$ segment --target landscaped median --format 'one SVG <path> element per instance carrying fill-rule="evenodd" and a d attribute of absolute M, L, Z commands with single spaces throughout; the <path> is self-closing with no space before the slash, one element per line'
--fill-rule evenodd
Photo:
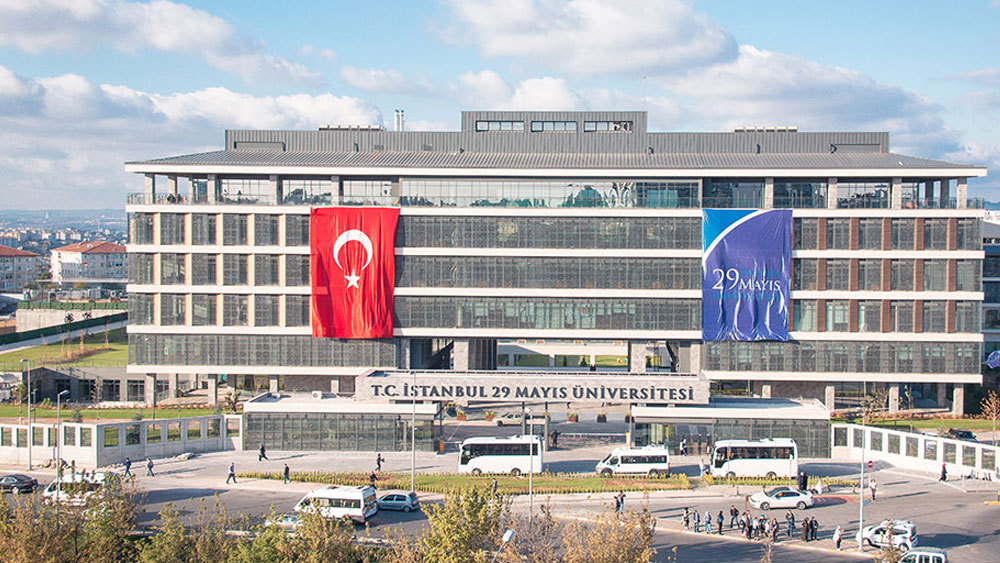
<path fill-rule="evenodd" d="M 533 494 L 549 494 L 596 493 L 626 491 L 640 491 L 686 490 L 692 488 L 688 478 L 682 474 L 673 474 L 668 477 L 619 477 L 607 478 L 589 474 L 553 473 L 544 472 L 533 475 Z M 491 487 L 493 478 L 497 480 L 498 493 L 506 495 L 528 494 L 529 476 L 514 477 L 506 475 L 432 474 L 416 474 L 415 484 L 417 490 L 433 493 L 441 493 L 473 487 Z M 328 472 L 297 472 L 291 474 L 291 481 L 343 485 L 368 485 L 370 477 L 369 473 L 351 472 L 336 473 Z M 410 473 L 406 472 L 378 473 L 376 486 L 381 489 L 410 489 Z M 282 480 L 282 475 L 276 472 L 261 473 L 241 473 L 241 478 Z"/>
<path fill-rule="evenodd" d="M 714 477 L 710 474 L 706 474 L 701 478 L 701 482 L 705 485 L 710 486 L 717 485 L 740 486 L 759 486 L 763 487 L 780 486 L 795 486 L 795 480 L 787 478 L 743 477 Z M 854 486 L 858 483 L 856 479 L 827 477 L 810 477 L 808 480 L 810 488 L 814 488 L 821 479 L 824 487 L 837 486 Z"/>

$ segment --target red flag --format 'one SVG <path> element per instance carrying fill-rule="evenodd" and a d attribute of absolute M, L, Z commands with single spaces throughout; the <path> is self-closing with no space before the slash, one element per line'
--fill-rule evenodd
<path fill-rule="evenodd" d="M 391 338 L 393 333 L 394 255 L 394 241 L 399 208 L 312 208 L 310 224 L 312 307 L 312 333 L 314 337 L 353 338 Z"/>

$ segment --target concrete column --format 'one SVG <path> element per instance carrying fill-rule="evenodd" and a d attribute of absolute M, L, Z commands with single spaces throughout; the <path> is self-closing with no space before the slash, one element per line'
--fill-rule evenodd
<path fill-rule="evenodd" d="M 548 366 L 551 367 L 555 367 L 556 363 L 556 357 L 554 354 L 550 354 L 549 356 L 548 354 Z"/>
<path fill-rule="evenodd" d="M 835 407 L 835 385 L 825 385 L 825 396 L 824 401 L 825 405 L 828 410 L 833 410 Z"/>
<path fill-rule="evenodd" d="M 457 371 L 469 371 L 469 339 L 455 339 L 453 344 L 452 355 L 452 370 Z"/>
<path fill-rule="evenodd" d="M 155 391 L 156 387 L 156 374 L 146 374 L 144 385 L 144 401 L 147 406 L 156 406 L 156 401 Z"/>
<path fill-rule="evenodd" d="M 889 395 L 888 396 L 888 412 L 892 414 L 899 412 L 900 400 L 900 383 L 890 383 L 888 386 Z"/>
<path fill-rule="evenodd" d="M 770 209 L 774 207 L 774 178 L 764 178 L 763 195 L 763 203 L 762 207 L 765 209 Z"/>
<path fill-rule="evenodd" d="M 217 175 L 211 174 L 207 176 L 206 187 L 206 192 L 207 202 L 210 204 L 214 204 L 218 203 L 219 197 L 219 181 Z M 221 228 L 221 220 L 217 222 Z"/>
<path fill-rule="evenodd" d="M 940 203 L 939 207 L 944 208 L 951 208 L 952 206 L 950 200 L 951 196 L 950 179 L 942 178 L 940 181 L 940 189 L 939 191 Z"/>
<path fill-rule="evenodd" d="M 275 394 L 279 392 L 279 375 L 269 375 L 269 392 Z"/>
<path fill-rule="evenodd" d="M 644 341 L 634 341 L 630 340 L 628 343 L 628 373 L 646 373 L 646 355 L 648 346 L 648 342 Z"/>
<path fill-rule="evenodd" d="M 156 188 L 155 190 L 156 183 L 154 174 L 144 174 L 144 191 L 146 203 L 151 204 L 155 203 L 156 197 Z"/>
<path fill-rule="evenodd" d="M 334 376 L 330 378 L 330 391 L 335 395 L 340 395 L 340 381 L 338 376 Z"/>
<path fill-rule="evenodd" d="M 179 374 L 168 374 L 168 396 L 171 398 L 175 398 L 179 396 Z"/>
<path fill-rule="evenodd" d="M 591 354 L 589 358 L 589 366 L 593 366 L 596 367 L 596 356 L 595 354 Z"/>
<path fill-rule="evenodd" d="M 283 186 L 279 175 L 270 175 L 269 177 L 270 189 L 276 203 L 276 204 L 280 204 L 282 200 L 283 196 Z"/>
<path fill-rule="evenodd" d="M 956 191 L 955 195 L 956 199 L 956 208 L 963 209 L 967 207 L 967 178 L 956 178 Z"/>
<path fill-rule="evenodd" d="M 937 407 L 944 407 L 948 405 L 947 388 L 947 384 L 943 383 L 939 383 L 937 386 Z"/>
<path fill-rule="evenodd" d="M 956 383 L 953 389 L 952 414 L 960 416 L 964 414 L 964 384 Z"/>
<path fill-rule="evenodd" d="M 218 395 L 217 391 L 218 383 L 218 374 L 210 374 L 205 377 L 207 384 L 207 390 L 208 392 L 207 397 L 210 405 L 215 405 L 218 401 Z"/>
<path fill-rule="evenodd" d="M 341 200 L 341 181 L 339 176 L 331 176 L 332 187 L 331 188 L 331 204 L 335 206 L 340 204 Z"/>
<path fill-rule="evenodd" d="M 827 208 L 830 209 L 836 209 L 838 204 L 838 178 L 832 177 L 828 179 L 828 186 L 826 198 Z"/>
<path fill-rule="evenodd" d="M 760 390 L 760 397 L 767 399 L 771 398 L 772 394 L 772 385 L 769 383 L 761 383 Z"/>
<path fill-rule="evenodd" d="M 902 209 L 902 178 L 898 177 L 896 178 L 892 178 L 890 198 L 890 208 L 895 209 Z"/>

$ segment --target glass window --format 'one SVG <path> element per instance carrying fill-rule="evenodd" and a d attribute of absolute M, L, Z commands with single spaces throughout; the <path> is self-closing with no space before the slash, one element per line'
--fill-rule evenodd
<path fill-rule="evenodd" d="M 873 300 L 865 300 L 858 303 L 858 330 L 864 332 L 881 332 L 881 301 Z"/>
<path fill-rule="evenodd" d="M 577 121 L 531 121 L 531 132 L 566 131 L 577 131 Z"/>
<path fill-rule="evenodd" d="M 255 309 L 254 314 L 255 322 L 255 326 L 278 326 L 278 304 L 279 298 L 275 295 L 255 295 Z"/>
<path fill-rule="evenodd" d="M 186 283 L 186 279 L 185 254 L 161 254 L 161 283 L 165 285 L 180 285 Z"/>
<path fill-rule="evenodd" d="M 923 332 L 945 332 L 946 328 L 946 303 L 942 301 L 923 301 Z"/>
<path fill-rule="evenodd" d="M 914 260 L 891 260 L 890 265 L 891 274 L 890 285 L 890 290 L 903 291 L 914 291 Z"/>
<path fill-rule="evenodd" d="M 859 222 L 859 249 L 866 250 L 878 250 L 882 249 L 882 226 L 883 220 L 880 218 L 861 218 Z"/>
<path fill-rule="evenodd" d="M 774 187 L 774 208 L 826 208 L 827 186 L 826 182 L 818 181 L 781 182 L 775 180 Z"/>
<path fill-rule="evenodd" d="M 978 291 L 981 286 L 981 279 L 980 270 L 981 262 L 977 260 L 956 260 L 956 291 Z"/>
<path fill-rule="evenodd" d="M 806 331 L 810 332 L 816 330 L 816 302 L 812 300 L 793 300 L 793 330 L 798 331 Z"/>
<path fill-rule="evenodd" d="M 131 293 L 128 302 L 130 323 L 142 325 L 153 324 L 154 312 L 154 296 L 150 294 Z"/>
<path fill-rule="evenodd" d="M 947 240 L 948 219 L 925 219 L 924 224 L 924 250 L 948 250 Z"/>
<path fill-rule="evenodd" d="M 129 275 L 129 279 L 130 283 L 141 284 L 151 284 L 155 283 L 153 276 L 154 267 L 153 269 L 154 254 L 128 253 Z"/>
<path fill-rule="evenodd" d="M 247 267 L 248 259 L 247 255 L 227 254 L 223 256 L 223 281 L 224 285 L 247 285 Z"/>
<path fill-rule="evenodd" d="M 179 294 L 161 294 L 161 325 L 181 325 L 185 324 L 186 310 L 186 299 L 185 295 Z"/>
<path fill-rule="evenodd" d="M 944 260 L 923 260 L 923 291 L 944 291 L 947 289 L 946 284 L 946 274 L 947 262 Z"/>
<path fill-rule="evenodd" d="M 339 185 L 335 185 L 330 179 L 291 179 L 282 181 L 283 195 L 282 203 L 289 205 L 330 205 L 332 201 L 332 195 L 335 191 L 339 192 Z M 304 217 L 308 220 L 308 216 L 295 215 L 298 217 Z"/>
<path fill-rule="evenodd" d="M 882 261 L 878 259 L 861 259 L 858 263 L 858 290 L 863 291 L 880 291 L 881 287 Z"/>
<path fill-rule="evenodd" d="M 256 214 L 254 217 L 254 242 L 255 246 L 269 246 L 278 244 L 278 215 L 272 215 Z"/>
<path fill-rule="evenodd" d="M 248 295 L 227 295 L 223 295 L 223 326 L 247 326 L 248 322 Z"/>
<path fill-rule="evenodd" d="M 103 446 L 108 448 L 113 447 L 117 447 L 119 444 L 119 428 L 116 426 L 104 428 L 103 439 Z"/>
<path fill-rule="evenodd" d="M 476 131 L 482 132 L 487 131 L 524 131 L 524 121 L 511 121 L 489 120 L 476 120 Z"/>
<path fill-rule="evenodd" d="M 185 243 L 185 235 L 184 231 L 185 215 L 176 213 L 160 213 L 160 228 L 161 232 L 160 243 L 164 245 L 177 245 Z"/>
<path fill-rule="evenodd" d="M 153 244 L 153 220 L 154 214 L 150 213 L 134 213 L 130 215 L 130 244 Z"/>
<path fill-rule="evenodd" d="M 981 250 L 983 242 L 981 231 L 981 223 L 980 219 L 970 218 L 959 218 L 957 221 L 957 248 L 961 250 Z"/>
<path fill-rule="evenodd" d="M 849 309 L 849 303 L 845 300 L 828 300 L 826 303 L 826 331 L 831 332 L 844 332 L 848 331 L 849 325 L 848 313 Z"/>
<path fill-rule="evenodd" d="M 891 331 L 896 332 L 913 332 L 913 301 L 892 301 L 890 304 L 890 309 Z"/>
<path fill-rule="evenodd" d="M 285 257 L 285 286 L 306 286 L 310 285 L 310 255 L 305 255 L 286 254 Z"/>
<path fill-rule="evenodd" d="M 127 396 L 126 400 L 130 402 L 141 402 L 145 400 L 145 382 L 141 380 L 127 380 Z"/>
<path fill-rule="evenodd" d="M 249 204 L 261 204 L 272 205 L 276 204 L 276 188 L 269 179 L 242 179 L 222 178 L 221 183 L 221 194 L 220 203 Z"/>
<path fill-rule="evenodd" d="M 285 237 L 286 235 L 285 246 L 309 246 L 309 230 L 310 217 L 306 215 L 290 214 L 285 217 L 286 224 Z"/>
<path fill-rule="evenodd" d="M 842 260 L 826 259 L 826 290 L 850 290 L 849 282 L 850 280 L 849 269 L 849 260 Z"/>
<path fill-rule="evenodd" d="M 633 123 L 630 121 L 584 121 L 584 132 L 631 132 Z"/>
<path fill-rule="evenodd" d="M 736 180 L 714 180 L 705 184 L 705 192 L 703 198 L 703 207 L 708 208 L 762 208 L 763 196 L 763 182 Z"/>
<path fill-rule="evenodd" d="M 76 435 L 77 427 L 69 426 L 64 426 L 63 431 L 63 446 L 76 446 Z"/>
<path fill-rule="evenodd" d="M 827 249 L 838 249 L 845 250 L 850 249 L 850 219 L 837 219 L 831 218 L 827 220 Z"/>
<path fill-rule="evenodd" d="M 699 181 L 645 181 L 635 183 L 635 203 L 636 207 L 659 208 L 694 208 L 700 206 L 699 189 Z"/>
<path fill-rule="evenodd" d="M 257 286 L 273 286 L 279 284 L 279 256 L 275 255 L 256 255 L 254 260 L 255 264 L 254 284 Z"/>
<path fill-rule="evenodd" d="M 213 254 L 191 254 L 192 268 L 192 285 L 215 285 L 218 283 L 217 278 L 217 255 Z"/>
<path fill-rule="evenodd" d="M 956 332 L 965 333 L 979 333 L 983 327 L 979 320 L 979 315 L 980 307 L 978 302 L 968 301 L 960 301 L 956 303 L 955 323 L 955 328 Z"/>
<path fill-rule="evenodd" d="M 217 296 L 213 294 L 194 294 L 192 297 L 192 326 L 211 326 L 217 324 Z"/>
<path fill-rule="evenodd" d="M 983 282 L 984 300 L 985 303 L 1000 303 L 1000 282 Z"/>
<path fill-rule="evenodd" d="M 193 213 L 192 216 L 192 244 L 197 245 L 217 245 L 216 214 Z"/>
<path fill-rule="evenodd" d="M 288 295 L 286 298 L 286 311 L 285 326 L 310 326 L 310 296 Z"/>
<path fill-rule="evenodd" d="M 887 182 L 842 182 L 837 185 L 838 208 L 888 208 L 890 201 L 889 195 L 890 187 Z"/>
<path fill-rule="evenodd" d="M 237 246 L 246 245 L 248 233 L 247 226 L 247 220 L 248 216 L 245 214 L 223 214 L 223 244 L 227 246 Z"/>
<path fill-rule="evenodd" d="M 818 248 L 818 219 L 793 218 L 793 247 L 797 249 L 808 249 L 810 250 Z"/>
<path fill-rule="evenodd" d="M 895 218 L 891 220 L 891 248 L 895 250 L 913 250 L 915 238 L 914 219 L 908 218 Z"/>
<path fill-rule="evenodd" d="M 793 259 L 793 290 L 817 290 L 817 272 L 818 260 L 812 259 Z"/>

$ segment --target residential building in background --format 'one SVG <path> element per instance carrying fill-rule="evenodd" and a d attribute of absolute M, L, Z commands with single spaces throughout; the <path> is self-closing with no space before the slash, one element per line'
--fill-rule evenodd
<path fill-rule="evenodd" d="M 967 198 L 967 178 L 986 175 L 986 168 L 891 153 L 887 132 L 803 132 L 788 127 L 744 128 L 718 133 L 647 132 L 645 112 L 463 112 L 460 132 L 387 131 L 369 127 L 327 127 L 311 131 L 227 131 L 223 150 L 127 163 L 126 170 L 145 175 L 145 192 L 129 195 L 129 371 L 153 381 L 189 377 L 236 382 L 266 377 L 272 389 L 314 391 L 351 404 L 330 409 L 329 424 L 369 424 L 392 440 L 402 415 L 381 392 L 411 376 L 415 385 L 453 393 L 448 376 L 469 379 L 497 368 L 497 342 L 560 344 L 588 357 L 587 344 L 620 343 L 628 358 L 625 368 L 588 380 L 588 367 L 563 370 L 567 383 L 590 391 L 637 381 L 685 382 L 691 400 L 653 400 L 621 391 L 634 406 L 635 443 L 735 437 L 741 432 L 771 435 L 779 399 L 804 399 L 831 408 L 854 405 L 873 388 L 888 389 L 890 410 L 898 410 L 903 389 L 916 405 L 963 411 L 963 386 L 982 381 L 982 203 Z M 785 340 L 704 340 L 703 295 L 712 290 L 703 271 L 703 210 L 790 210 L 790 293 Z M 395 241 L 394 326 L 391 339 L 334 339 L 312 337 L 310 253 L 335 242 L 310 240 L 310 211 L 316 207 L 399 207 Z M 248 420 L 246 439 L 271 438 L 286 418 L 303 441 L 319 430 L 285 411 L 307 412 L 321 403 L 297 400 L 288 408 L 272 397 L 273 409 Z M 494 383 L 543 392 L 544 377 L 509 368 L 489 376 Z M 758 397 L 760 409 L 727 407 L 711 415 L 712 403 L 730 394 Z M 820 452 L 825 434 L 797 436 L 794 420 L 786 434 L 798 439 L 803 452 Z M 671 410 L 684 401 L 708 407 L 702 423 L 691 423 L 697 405 Z"/>
<path fill-rule="evenodd" d="M 51 266 L 52 282 L 58 284 L 83 284 L 99 286 L 112 286 L 118 284 L 123 284 L 127 281 L 126 256 L 126 247 L 115 243 L 104 241 L 86 241 L 55 248 L 51 252 Z"/>
<path fill-rule="evenodd" d="M 28 285 L 35 281 L 43 266 L 42 257 L 38 254 L 0 245 L 0 292 L 20 292 Z"/>

